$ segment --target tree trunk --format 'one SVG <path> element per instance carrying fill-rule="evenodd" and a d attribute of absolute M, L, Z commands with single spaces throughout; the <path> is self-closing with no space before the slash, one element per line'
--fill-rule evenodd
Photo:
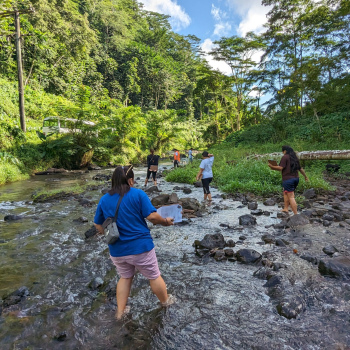
<path fill-rule="evenodd" d="M 296 152 L 297 155 L 300 160 L 349 160 L 350 158 L 350 150 L 326 150 L 322 151 L 310 151 Z M 274 153 L 258 155 L 253 155 L 247 158 L 254 158 L 256 159 L 266 157 L 282 157 L 282 153 L 278 152 Z"/>

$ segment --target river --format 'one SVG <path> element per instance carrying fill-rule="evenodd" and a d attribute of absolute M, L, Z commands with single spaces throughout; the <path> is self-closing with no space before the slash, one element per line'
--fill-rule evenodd
<path fill-rule="evenodd" d="M 0 319 L 0 346 L 1 350 L 38 349 L 92 349 L 182 349 L 306 349 L 350 349 L 350 286 L 346 282 L 321 276 L 315 266 L 299 258 L 293 251 L 293 246 L 282 249 L 273 244 L 262 245 L 261 235 L 271 232 L 272 228 L 264 228 L 281 221 L 276 217 L 278 206 L 266 207 L 260 202 L 258 208 L 270 211 L 271 215 L 257 217 L 258 225 L 248 228 L 238 227 L 238 217 L 251 211 L 240 202 L 222 198 L 219 190 L 213 189 L 214 204 L 208 206 L 203 217 L 190 219 L 187 225 L 151 228 L 161 271 L 170 293 L 176 297 L 176 303 L 165 309 L 160 307 L 155 296 L 151 293 L 147 280 L 138 274 L 135 277 L 129 301 L 131 312 L 123 321 L 117 322 L 114 317 L 116 303 L 114 298 L 117 275 L 109 257 L 106 244 L 96 236 L 85 241 L 84 232 L 91 227 L 96 206 L 101 195 L 101 189 L 86 192 L 83 196 L 96 204 L 90 207 L 83 207 L 75 199 L 33 204 L 31 195 L 39 190 L 65 187 L 90 181 L 97 172 L 76 174 L 41 176 L 0 187 L 0 297 L 4 298 L 10 293 L 23 286 L 28 288 L 30 294 L 19 303 L 3 310 Z M 291 293 L 303 294 L 306 308 L 294 320 L 279 316 L 274 301 L 264 285 L 267 281 L 252 275 L 260 267 L 227 261 L 216 261 L 210 257 L 201 258 L 196 256 L 193 244 L 195 240 L 216 232 L 222 233 L 225 238 L 239 242 L 234 249 L 251 248 L 261 253 L 267 251 L 274 260 L 285 264 L 284 275 Z M 191 187 L 192 193 L 185 196 L 181 190 L 176 192 L 181 197 L 192 197 L 202 201 L 202 189 Z M 167 183 L 161 179 L 158 185 L 163 192 L 171 193 L 177 184 Z M 23 215 L 23 220 L 8 222 L 1 220 L 8 214 Z M 91 288 L 91 282 L 100 277 L 104 285 L 97 289 Z M 326 232 L 310 229 L 311 234 L 326 237 Z M 135 170 L 135 177 L 144 177 L 144 169 L 140 168 Z M 89 220 L 85 223 L 78 223 L 73 220 L 83 216 Z M 238 238 L 243 235 L 247 237 L 243 242 Z M 107 174 L 113 170 L 102 170 Z M 141 187 L 143 180 L 137 185 Z"/>

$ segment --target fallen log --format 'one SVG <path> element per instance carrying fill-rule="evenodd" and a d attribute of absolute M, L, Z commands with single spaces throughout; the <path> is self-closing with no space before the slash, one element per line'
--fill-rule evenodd
<path fill-rule="evenodd" d="M 300 160 L 350 160 L 350 150 L 325 150 L 323 151 L 310 151 L 296 152 L 297 155 Z M 277 152 L 273 153 L 257 155 L 255 154 L 247 157 L 249 159 L 254 158 L 252 159 L 257 159 L 270 157 L 273 158 L 280 157 L 282 156 L 282 152 Z"/>

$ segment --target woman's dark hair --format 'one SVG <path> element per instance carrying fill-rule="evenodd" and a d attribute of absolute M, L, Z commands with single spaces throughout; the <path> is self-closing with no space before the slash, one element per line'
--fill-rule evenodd
<path fill-rule="evenodd" d="M 130 189 L 130 184 L 129 186 L 128 180 L 134 178 L 134 173 L 132 169 L 134 167 L 131 165 L 129 166 L 118 166 L 115 170 L 112 176 L 112 187 L 110 191 L 108 193 L 111 195 L 117 194 L 121 195 L 125 195 Z"/>
<path fill-rule="evenodd" d="M 209 153 L 206 151 L 205 150 L 202 154 L 203 157 L 208 157 Z"/>
<path fill-rule="evenodd" d="M 300 163 L 298 158 L 296 154 L 293 149 L 289 146 L 288 145 L 284 145 L 283 147 L 282 145 L 282 152 L 286 150 L 286 154 L 288 154 L 290 158 L 290 163 L 291 173 L 295 173 L 299 170 L 301 169 Z"/>
<path fill-rule="evenodd" d="M 154 149 L 150 149 L 150 153 L 153 154 L 154 154 L 155 150 L 154 152 Z"/>

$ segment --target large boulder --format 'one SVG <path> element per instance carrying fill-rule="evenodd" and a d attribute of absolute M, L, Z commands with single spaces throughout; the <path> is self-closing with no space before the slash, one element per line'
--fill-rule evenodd
<path fill-rule="evenodd" d="M 198 181 L 194 183 L 194 186 L 199 188 L 202 187 L 203 187 L 203 185 L 201 181 Z"/>
<path fill-rule="evenodd" d="M 208 234 L 200 241 L 196 241 L 195 244 L 196 248 L 205 249 L 224 248 L 226 244 L 223 236 L 220 232 L 215 234 Z"/>
<path fill-rule="evenodd" d="M 247 214 L 246 215 L 240 216 L 239 219 L 239 225 L 245 226 L 249 226 L 256 225 L 256 219 L 253 215 Z"/>
<path fill-rule="evenodd" d="M 252 249 L 242 249 L 238 251 L 237 250 L 236 256 L 238 261 L 242 263 L 248 264 L 252 264 L 256 262 L 260 259 L 261 259 L 261 254 L 258 252 Z"/>
<path fill-rule="evenodd" d="M 287 222 L 290 227 L 294 227 L 306 225 L 310 223 L 310 221 L 308 217 L 306 215 L 302 214 L 296 214 L 291 217 L 287 219 Z"/>
<path fill-rule="evenodd" d="M 182 203 L 182 205 L 183 209 L 187 209 L 197 211 L 200 209 L 200 204 L 198 200 L 194 198 L 182 198 L 178 200 Z"/>
<path fill-rule="evenodd" d="M 350 258 L 345 256 L 338 256 L 340 257 L 331 258 L 327 258 L 323 259 L 319 262 L 318 269 L 321 274 L 326 276 L 345 279 L 347 280 L 350 279 Z"/>
<path fill-rule="evenodd" d="M 152 205 L 157 206 L 161 206 L 167 204 L 169 200 L 169 194 L 162 194 L 155 197 L 151 200 Z"/>

